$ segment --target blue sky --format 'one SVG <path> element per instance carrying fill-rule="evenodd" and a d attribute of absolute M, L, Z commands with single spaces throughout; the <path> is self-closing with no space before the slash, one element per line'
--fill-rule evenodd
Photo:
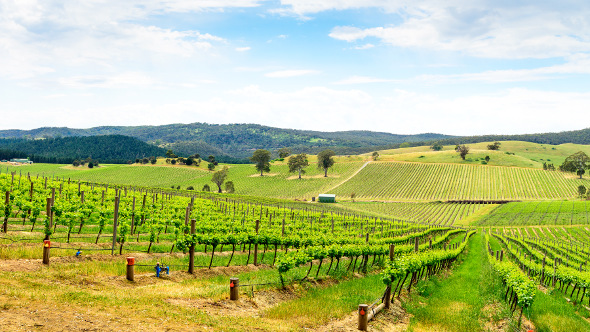
<path fill-rule="evenodd" d="M 257 123 L 276 127 L 330 131 L 345 130 L 370 130 L 406 134 L 429 132 L 464 135 L 529 133 L 590 128 L 590 3 L 583 1 L 494 1 L 422 0 L 408 1 L 364 0 L 292 0 L 274 1 L 252 0 L 182 0 L 70 1 L 0 0 L 0 129 L 29 129 L 44 126 L 64 126 L 82 128 L 104 125 L 151 125 L 198 122 L 219 123 Z"/>

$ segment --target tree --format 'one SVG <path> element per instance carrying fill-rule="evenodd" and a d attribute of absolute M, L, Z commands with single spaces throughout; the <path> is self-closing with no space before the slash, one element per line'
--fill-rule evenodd
<path fill-rule="evenodd" d="M 560 166 L 560 170 L 570 172 L 574 172 L 582 179 L 583 173 L 584 175 L 586 169 L 590 168 L 590 159 L 584 152 L 580 151 L 576 153 L 567 157 L 563 164 Z"/>
<path fill-rule="evenodd" d="M 215 163 L 215 156 L 211 155 L 210 156 L 209 154 L 208 159 L 210 163 Z"/>
<path fill-rule="evenodd" d="M 457 145 L 455 149 L 455 151 L 459 153 L 463 161 L 464 160 L 465 160 L 466 155 L 469 153 L 469 147 L 468 147 L 465 145 Z"/>
<path fill-rule="evenodd" d="M 585 193 L 586 195 L 587 190 L 585 186 L 583 185 L 579 185 L 578 190 L 578 191 L 580 198 L 584 197 Z"/>
<path fill-rule="evenodd" d="M 222 186 L 226 179 L 228 175 L 229 168 L 225 165 L 222 169 L 214 173 L 211 180 L 213 182 L 218 186 L 218 193 L 222 193 Z"/>
<path fill-rule="evenodd" d="M 301 173 L 305 174 L 305 172 L 304 168 L 308 166 L 309 164 L 306 153 L 301 153 L 303 154 L 294 155 L 289 158 L 288 162 L 289 172 L 293 173 L 297 171 L 299 175 L 299 179 L 301 179 Z"/>
<path fill-rule="evenodd" d="M 202 189 L 202 191 L 210 192 L 210 186 L 207 184 L 205 184 Z"/>
<path fill-rule="evenodd" d="M 167 150 L 166 154 L 165 154 L 167 158 L 176 158 L 176 157 L 173 152 L 173 151 L 169 149 L 170 150 Z"/>
<path fill-rule="evenodd" d="M 189 158 L 185 159 L 185 164 L 189 166 L 193 164 L 193 160 L 190 156 Z"/>
<path fill-rule="evenodd" d="M 208 170 L 213 171 L 215 168 L 215 164 L 210 162 L 209 162 L 207 166 L 208 168 Z"/>
<path fill-rule="evenodd" d="M 485 161 L 488 162 L 490 161 L 490 157 L 487 155 L 486 154 Z"/>
<path fill-rule="evenodd" d="M 282 148 L 278 150 L 279 159 L 280 158 L 286 158 L 291 155 L 291 150 L 288 148 Z"/>
<path fill-rule="evenodd" d="M 430 148 L 431 149 L 434 151 L 441 151 L 443 149 L 443 145 L 439 142 L 435 142 Z"/>
<path fill-rule="evenodd" d="M 80 165 L 80 161 L 78 160 L 74 160 L 73 162 L 73 166 L 79 166 Z"/>
<path fill-rule="evenodd" d="M 232 181 L 228 181 L 226 182 L 225 183 L 225 191 L 228 193 L 234 193 L 235 191 L 235 187 L 233 182 Z"/>
<path fill-rule="evenodd" d="M 321 152 L 317 155 L 317 162 L 318 168 L 323 169 L 325 173 L 324 177 L 327 177 L 327 174 L 328 168 L 332 167 L 335 163 L 334 159 L 333 158 L 335 155 L 334 151 L 328 149 Z"/>
<path fill-rule="evenodd" d="M 372 153 L 372 157 L 373 161 L 376 161 L 379 157 L 379 153 L 376 151 Z"/>
<path fill-rule="evenodd" d="M 177 163 L 177 160 L 175 159 L 171 159 L 170 162 L 173 166 L 174 165 Z"/>
<path fill-rule="evenodd" d="M 494 144 L 487 145 L 487 149 L 490 150 L 499 150 L 500 148 L 501 143 L 496 141 L 496 142 L 492 143 Z"/>
<path fill-rule="evenodd" d="M 155 165 L 157 163 L 157 159 L 153 158 L 154 159 L 150 159 L 150 163 L 153 165 Z"/>
<path fill-rule="evenodd" d="M 268 172 L 270 171 L 270 167 L 271 153 L 267 150 L 261 149 L 259 149 L 254 152 L 252 157 L 249 159 L 256 164 L 255 166 L 258 171 L 260 171 L 260 175 L 263 176 L 263 172 Z"/>
<path fill-rule="evenodd" d="M 88 168 L 93 168 L 94 166 L 93 162 L 92 161 L 88 163 Z"/>
<path fill-rule="evenodd" d="M 410 143 L 408 142 L 405 142 L 401 143 L 399 147 L 401 148 L 405 148 L 410 147 Z"/>

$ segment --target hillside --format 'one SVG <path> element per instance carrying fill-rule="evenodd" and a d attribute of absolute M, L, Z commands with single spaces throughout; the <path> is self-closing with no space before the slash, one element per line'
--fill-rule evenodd
<path fill-rule="evenodd" d="M 534 143 L 519 141 L 502 141 L 499 150 L 493 151 L 487 149 L 487 146 L 493 142 L 485 142 L 470 144 L 466 144 L 470 149 L 469 153 L 464 161 L 454 150 L 455 145 L 445 145 L 442 151 L 432 151 L 429 146 L 422 146 L 382 150 L 379 151 L 381 161 L 400 161 L 430 163 L 450 163 L 480 165 L 485 161 L 485 157 L 489 156 L 490 158 L 487 164 L 493 166 L 509 166 L 531 168 L 542 168 L 544 163 L 551 163 L 556 167 L 562 163 L 567 157 L 579 151 L 583 151 L 590 156 L 590 145 L 572 144 L 551 145 Z M 370 154 L 364 155 L 368 158 Z"/>
<path fill-rule="evenodd" d="M 428 146 L 380 151 L 381 155 L 378 161 L 370 161 L 370 155 L 336 157 L 336 164 L 329 170 L 327 178 L 323 177 L 323 171 L 316 167 L 316 156 L 308 155 L 309 163 L 302 180 L 297 179 L 295 174 L 289 173 L 286 161 L 272 161 L 270 172 L 261 177 L 252 164 L 229 164 L 228 180 L 235 184 L 236 194 L 290 199 L 309 200 L 321 193 L 335 193 L 340 201 L 349 201 L 352 193 L 361 201 L 404 201 L 425 202 L 455 200 L 529 200 L 570 199 L 577 196 L 577 188 L 581 183 L 590 187 L 590 181 L 586 178 L 579 180 L 569 173 L 542 170 L 541 161 L 555 161 L 556 166 L 568 155 L 579 150 L 590 152 L 590 146 L 567 144 L 554 147 L 524 142 L 503 142 L 500 151 L 486 151 L 484 143 L 472 145 L 473 153 L 464 161 L 448 146 L 441 152 L 430 151 Z M 185 189 L 190 186 L 199 191 L 207 184 L 213 190 L 217 188 L 211 181 L 212 172 L 208 171 L 204 162 L 199 167 L 167 165 L 162 159 L 155 166 L 122 165 L 105 165 L 100 169 L 73 169 L 56 165 L 39 165 L 20 167 L 19 171 L 56 176 L 86 181 L 167 188 L 171 187 Z M 491 155 L 489 164 L 481 164 L 485 155 Z"/>
<path fill-rule="evenodd" d="M 165 154 L 165 150 L 161 148 L 151 145 L 131 137 L 119 135 L 102 135 L 100 136 L 76 137 L 62 137 L 42 139 L 0 139 L 0 157 L 8 159 L 16 156 L 23 157 L 28 157 L 35 162 L 66 163 L 70 163 L 76 159 L 84 159 L 89 157 L 104 163 L 126 163 L 135 159 L 153 156 L 160 156 Z"/>
<path fill-rule="evenodd" d="M 238 124 L 220 125 L 201 123 L 175 124 L 156 126 L 97 127 L 86 129 L 79 129 L 48 127 L 29 130 L 6 130 L 0 131 L 0 138 L 31 138 L 106 135 L 126 135 L 186 155 L 197 153 L 204 155 L 214 154 L 219 161 L 229 162 L 237 162 L 227 157 L 244 158 L 250 157 L 253 150 L 260 148 L 274 150 L 284 147 L 291 147 L 298 152 L 316 153 L 327 147 L 333 148 L 338 154 L 356 154 L 389 147 L 405 142 L 417 142 L 448 138 L 452 136 L 436 134 L 400 135 L 386 133 L 362 131 L 326 132 L 297 130 L 276 128 L 253 124 Z"/>

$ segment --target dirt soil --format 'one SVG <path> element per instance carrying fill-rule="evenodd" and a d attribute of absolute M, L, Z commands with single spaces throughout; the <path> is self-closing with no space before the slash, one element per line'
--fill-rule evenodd
<path fill-rule="evenodd" d="M 395 298 L 393 303 L 389 309 L 384 309 L 380 312 L 369 322 L 368 331 L 386 331 L 391 332 L 406 331 L 409 325 L 411 316 L 401 307 L 401 303 L 399 299 Z M 334 331 L 343 332 L 358 332 L 358 314 L 356 310 L 343 319 L 337 320 L 317 329 L 320 332 L 330 332 Z"/>

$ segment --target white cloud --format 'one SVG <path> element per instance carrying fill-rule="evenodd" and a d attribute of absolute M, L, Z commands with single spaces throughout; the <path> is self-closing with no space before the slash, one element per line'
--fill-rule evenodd
<path fill-rule="evenodd" d="M 87 65 L 110 68 L 126 61 L 138 63 L 156 59 L 163 60 L 162 56 L 174 56 L 187 57 L 213 55 L 212 49 L 217 45 L 228 43 L 225 39 L 211 34 L 193 30 L 177 30 L 146 24 L 151 16 L 169 12 L 181 12 L 223 9 L 227 7 L 251 7 L 260 5 L 260 1 L 249 0 L 197 1 L 178 0 L 156 1 L 81 1 L 65 2 L 54 0 L 38 0 L 20 1 L 0 0 L 0 64 L 0 77 L 19 79 L 28 78 L 55 72 L 65 68 Z"/>
<path fill-rule="evenodd" d="M 313 70 L 279 70 L 281 71 L 276 71 L 267 73 L 263 76 L 273 78 L 286 78 L 302 76 L 307 75 L 315 74 L 319 73 L 319 71 Z"/>
<path fill-rule="evenodd" d="M 251 50 L 251 47 L 238 47 L 234 49 L 237 51 L 240 52 L 245 52 Z"/>
<path fill-rule="evenodd" d="M 364 50 L 369 49 L 374 47 L 376 46 L 370 43 L 368 43 L 363 45 L 357 46 L 355 46 L 354 49 L 359 50 Z"/>
<path fill-rule="evenodd" d="M 390 10 L 401 19 L 401 23 L 367 28 L 348 26 L 334 27 L 329 36 L 336 39 L 351 42 L 373 38 L 396 47 L 458 52 L 475 57 L 516 59 L 527 58 L 547 58 L 568 56 L 579 52 L 590 52 L 590 5 L 581 1 L 575 5 L 557 7 L 549 3 L 538 2 L 533 5 L 513 3 L 491 5 L 483 1 L 451 1 L 450 3 L 433 0 L 426 0 L 392 6 L 379 1 L 371 1 L 365 6 L 359 1 L 343 1 L 324 1 L 317 9 L 321 10 L 362 7 L 378 7 Z M 298 8 L 301 13 L 316 12 L 312 4 L 305 1 L 294 1 L 293 9 Z"/>
<path fill-rule="evenodd" d="M 476 73 L 455 74 L 441 75 L 431 75 L 425 74 L 419 76 L 411 80 L 418 81 L 422 81 L 437 84 L 444 84 L 469 81 L 473 82 L 496 83 L 538 81 L 559 78 L 569 75 L 590 74 L 590 55 L 582 54 L 577 54 L 567 58 L 567 63 L 551 66 L 527 69 L 492 70 Z"/>
<path fill-rule="evenodd" d="M 351 77 L 335 82 L 334 84 L 344 85 L 357 84 L 375 83 L 392 82 L 401 82 L 398 80 L 387 79 L 361 76 L 351 76 Z"/>
<path fill-rule="evenodd" d="M 141 86 L 150 86 L 156 83 L 152 78 L 142 73 L 126 73 L 109 76 L 94 75 L 88 76 L 79 76 L 63 78 L 58 79 L 58 83 L 64 86 L 74 88 L 116 88 L 132 86 L 134 87 Z"/>

